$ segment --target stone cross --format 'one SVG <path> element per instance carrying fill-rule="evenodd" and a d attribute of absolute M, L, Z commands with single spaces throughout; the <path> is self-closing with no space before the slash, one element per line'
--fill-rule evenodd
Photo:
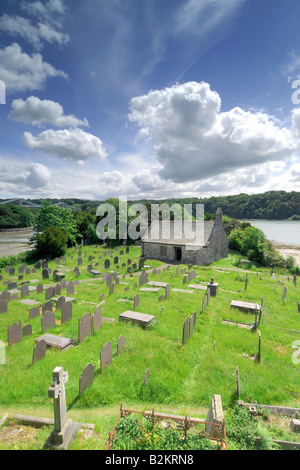
<path fill-rule="evenodd" d="M 67 420 L 66 396 L 65 391 L 65 384 L 68 380 L 68 372 L 64 371 L 63 367 L 56 367 L 53 371 L 53 381 L 52 385 L 48 388 L 48 397 L 54 399 L 54 411 L 55 431 L 60 434 Z"/>

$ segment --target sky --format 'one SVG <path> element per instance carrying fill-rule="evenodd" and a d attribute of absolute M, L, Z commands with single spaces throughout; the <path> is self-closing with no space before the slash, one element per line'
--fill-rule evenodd
<path fill-rule="evenodd" d="M 300 0 L 152 0 L 2 0 L 0 4 L 0 198 L 76 198 L 102 201 L 112 197 L 130 200 L 220 196 L 261 193 L 271 190 L 300 191 L 300 41 L 299 30 Z"/>

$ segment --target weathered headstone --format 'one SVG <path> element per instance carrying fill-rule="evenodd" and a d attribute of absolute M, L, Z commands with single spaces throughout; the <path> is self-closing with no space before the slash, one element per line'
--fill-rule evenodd
<path fill-rule="evenodd" d="M 148 382 L 150 373 L 150 372 L 148 367 L 144 375 L 143 385 L 146 386 Z"/>
<path fill-rule="evenodd" d="M 122 351 L 125 345 L 125 337 L 122 335 L 121 334 L 118 340 L 117 347 L 117 352 L 119 355 Z"/>
<path fill-rule="evenodd" d="M 283 303 L 286 297 L 287 291 L 287 286 L 284 286 L 284 288 L 281 299 L 282 301 Z"/>
<path fill-rule="evenodd" d="M 46 351 L 47 347 L 46 341 L 43 339 L 39 341 L 38 341 L 33 351 L 33 356 L 32 363 L 33 363 L 44 358 L 45 356 Z"/>
<path fill-rule="evenodd" d="M 22 331 L 23 333 L 23 337 L 31 336 L 32 334 L 32 326 L 33 325 L 29 324 L 25 326 L 24 326 Z"/>
<path fill-rule="evenodd" d="M 12 326 L 8 326 L 8 345 L 11 346 L 22 341 L 22 325 L 20 320 L 19 323 L 14 322 Z"/>
<path fill-rule="evenodd" d="M 134 298 L 134 310 L 139 307 L 140 299 L 140 298 L 139 294 L 136 294 Z"/>
<path fill-rule="evenodd" d="M 81 317 L 78 322 L 79 328 L 78 327 L 79 331 L 78 335 L 79 337 L 79 343 L 82 343 L 86 337 L 90 336 L 92 333 L 92 319 L 90 314 L 88 312 Z"/>
<path fill-rule="evenodd" d="M 207 284 L 207 288 L 210 292 L 210 296 L 216 297 L 218 294 L 218 283 L 215 283 L 214 278 L 211 278 L 211 282 Z"/>
<path fill-rule="evenodd" d="M 39 283 L 37 286 L 36 291 L 37 294 L 43 293 L 43 284 Z"/>
<path fill-rule="evenodd" d="M 100 358 L 101 370 L 104 370 L 107 366 L 107 365 L 111 364 L 112 360 L 112 343 L 110 342 L 105 344 L 100 352 Z"/>
<path fill-rule="evenodd" d="M 40 308 L 38 307 L 34 307 L 29 310 L 29 319 L 32 319 L 39 316 L 40 314 Z"/>
<path fill-rule="evenodd" d="M 45 294 L 45 301 L 47 301 L 51 299 L 53 296 L 54 298 L 54 287 L 50 287 L 46 289 Z"/>
<path fill-rule="evenodd" d="M 45 332 L 48 330 L 56 327 L 55 318 L 54 312 L 47 310 L 41 320 L 42 326 L 42 331 Z"/>
<path fill-rule="evenodd" d="M 64 371 L 63 367 L 56 367 L 53 372 L 53 382 L 48 391 L 48 397 L 54 399 L 54 429 L 49 438 L 49 444 L 52 446 L 67 449 L 71 441 L 78 430 L 78 423 L 73 423 L 71 419 L 67 419 L 66 397 L 65 392 L 65 384 L 68 380 L 68 372 Z"/>
<path fill-rule="evenodd" d="M 27 297 L 29 295 L 29 291 L 28 286 L 27 284 L 23 284 L 21 287 L 20 291 L 21 295 L 21 298 Z"/>
<path fill-rule="evenodd" d="M 111 284 L 109 287 L 109 296 L 113 295 L 114 293 L 114 284 Z"/>
<path fill-rule="evenodd" d="M 102 328 L 102 314 L 100 310 L 98 309 L 96 309 L 94 313 L 94 315 L 92 315 L 92 322 L 93 330 L 93 334 L 97 333 L 95 332 Z"/>
<path fill-rule="evenodd" d="M 165 289 L 165 297 L 166 299 L 169 298 L 170 294 L 170 286 L 168 283 Z"/>
<path fill-rule="evenodd" d="M 70 296 L 74 295 L 74 283 L 71 281 L 69 281 L 67 285 L 67 295 Z"/>
<path fill-rule="evenodd" d="M 109 269 L 110 267 L 110 260 L 108 259 L 106 259 L 104 263 L 104 267 L 105 269 Z"/>
<path fill-rule="evenodd" d="M 183 327 L 183 331 L 182 344 L 184 345 L 186 342 L 189 336 L 189 318 L 187 317 L 186 316 Z"/>
<path fill-rule="evenodd" d="M 80 377 L 79 386 L 79 394 L 83 393 L 86 389 L 90 387 L 93 382 L 94 378 L 94 365 L 91 363 L 90 363 L 86 365 Z"/>
<path fill-rule="evenodd" d="M 53 309 L 53 305 L 51 301 L 50 300 L 48 301 L 44 304 L 42 306 L 42 311 L 43 315 L 46 311 L 51 311 L 52 313 Z"/>
<path fill-rule="evenodd" d="M 71 320 L 72 318 L 72 303 L 71 301 L 67 301 L 63 303 L 61 309 L 61 323 L 63 324 Z"/>
<path fill-rule="evenodd" d="M 0 300 L 0 314 L 3 314 L 7 312 L 7 301 L 3 300 Z"/>
<path fill-rule="evenodd" d="M 50 273 L 48 268 L 43 268 L 42 272 L 42 276 L 43 280 L 48 280 L 50 276 Z"/>

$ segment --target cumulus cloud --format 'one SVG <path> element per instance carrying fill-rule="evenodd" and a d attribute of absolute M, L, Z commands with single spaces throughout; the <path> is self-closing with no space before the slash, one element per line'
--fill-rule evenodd
<path fill-rule="evenodd" d="M 51 179 L 51 172 L 45 165 L 38 163 L 33 163 L 28 169 L 28 173 L 26 176 L 25 184 L 31 188 L 37 188 L 44 187 L 48 185 Z"/>
<path fill-rule="evenodd" d="M 58 131 L 50 130 L 42 132 L 35 138 L 31 133 L 27 132 L 24 133 L 23 138 L 25 145 L 31 149 L 41 151 L 44 153 L 53 155 L 64 160 L 68 160 L 76 163 L 81 164 L 90 157 L 95 156 L 101 159 L 105 159 L 107 155 L 100 139 L 93 135 L 85 132 L 80 129 L 66 129 Z"/>
<path fill-rule="evenodd" d="M 184 182 L 200 180 L 241 168 L 270 161 L 278 161 L 291 157 L 300 147 L 300 142 L 295 133 L 297 126 L 297 116 L 294 117 L 294 129 L 288 129 L 283 127 L 273 118 L 266 113 L 253 111 L 246 111 L 238 107 L 226 112 L 221 112 L 221 99 L 218 93 L 214 92 L 207 83 L 188 82 L 160 90 L 151 91 L 146 95 L 133 98 L 130 104 L 131 112 L 128 117 L 131 122 L 136 123 L 141 128 L 138 137 L 145 138 L 152 145 L 158 161 L 162 167 L 159 174 L 162 178 L 176 182 Z"/>
<path fill-rule="evenodd" d="M 22 51 L 21 47 L 16 42 L 5 48 L 0 50 L 0 78 L 5 82 L 7 91 L 10 92 L 19 92 L 29 90 L 33 90 L 42 89 L 47 78 L 60 77 L 67 78 L 67 75 L 63 71 L 55 69 L 51 64 L 44 62 L 42 56 L 38 53 L 30 55 Z"/>
<path fill-rule="evenodd" d="M 45 124 L 49 124 L 53 126 L 62 128 L 67 127 L 89 126 L 88 122 L 85 117 L 82 121 L 71 115 L 64 115 L 62 106 L 56 102 L 48 100 L 40 100 L 38 97 L 30 96 L 26 100 L 18 99 L 13 100 L 12 105 L 12 109 L 9 115 L 9 119 L 39 126 Z"/>

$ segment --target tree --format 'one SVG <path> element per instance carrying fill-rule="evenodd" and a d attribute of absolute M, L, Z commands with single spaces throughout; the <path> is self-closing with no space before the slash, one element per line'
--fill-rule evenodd
<path fill-rule="evenodd" d="M 42 233 L 46 230 L 51 227 L 57 227 L 63 230 L 67 235 L 67 242 L 70 246 L 76 242 L 77 229 L 75 221 L 72 214 L 70 210 L 54 205 L 48 203 L 44 203 L 35 222 L 34 226 L 34 230 L 38 233 Z M 33 235 L 31 242 L 36 242 L 37 235 Z"/>
<path fill-rule="evenodd" d="M 54 226 L 50 226 L 41 233 L 37 234 L 36 241 L 35 250 L 37 257 L 44 258 L 50 258 L 59 257 L 65 254 L 67 247 L 68 236 L 67 232 L 58 227 Z"/>

